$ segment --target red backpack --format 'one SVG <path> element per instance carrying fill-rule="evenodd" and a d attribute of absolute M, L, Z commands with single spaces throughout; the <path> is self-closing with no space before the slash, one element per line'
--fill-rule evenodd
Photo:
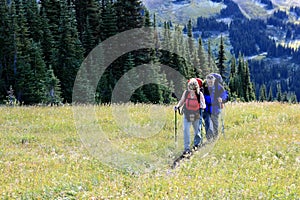
<path fill-rule="evenodd" d="M 195 96 L 192 98 L 189 91 L 186 91 L 185 96 L 185 103 L 183 108 L 183 112 L 186 118 L 189 122 L 191 122 L 195 121 L 195 120 L 200 118 L 200 112 L 199 114 L 200 104 L 200 95 L 195 93 Z"/>
<path fill-rule="evenodd" d="M 199 95 L 195 93 L 195 95 L 192 99 L 190 92 L 188 91 L 186 91 L 185 106 L 186 109 L 192 111 L 198 111 L 200 108 L 200 97 Z"/>

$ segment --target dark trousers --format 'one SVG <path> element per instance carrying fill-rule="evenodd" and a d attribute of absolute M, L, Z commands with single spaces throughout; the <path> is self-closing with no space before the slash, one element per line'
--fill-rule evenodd
<path fill-rule="evenodd" d="M 219 114 L 213 114 L 209 113 L 206 111 L 204 111 L 203 116 L 205 122 L 206 138 L 209 140 L 213 139 L 218 137 L 219 121 Z"/>

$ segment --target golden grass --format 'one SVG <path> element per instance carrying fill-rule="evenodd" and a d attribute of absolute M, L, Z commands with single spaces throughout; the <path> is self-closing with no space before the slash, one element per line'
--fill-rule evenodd
<path fill-rule="evenodd" d="M 0 107 L 0 139 L 1 143 L 0 154 L 0 196 L 4 199 L 113 199 L 121 198 L 126 199 L 223 199 L 227 198 L 234 199 L 300 199 L 299 171 L 300 163 L 300 104 L 295 105 L 272 103 L 227 103 L 225 110 L 225 120 L 226 139 L 222 136 L 204 158 L 200 151 L 188 161 L 181 164 L 179 168 L 172 170 L 167 164 L 161 164 L 158 168 L 146 173 L 137 174 L 132 171 L 120 168 L 116 169 L 112 168 L 106 163 L 89 153 L 87 146 L 81 142 L 81 136 L 76 132 L 72 107 L 60 107 L 56 108 L 44 107 Z M 174 112 L 171 105 L 160 108 L 166 113 L 166 121 L 161 131 L 154 136 L 141 139 L 136 136 L 123 136 L 111 113 L 111 107 L 105 106 L 95 106 L 96 120 L 95 124 L 100 125 L 106 133 L 110 133 L 110 140 L 114 145 L 119 144 L 118 150 L 131 151 L 141 155 L 145 155 L 154 149 L 160 149 L 169 148 L 176 153 L 182 151 L 182 117 L 179 117 L 178 136 L 180 140 L 177 149 L 174 146 L 173 128 L 174 124 Z M 148 112 L 152 109 L 150 105 L 129 105 L 130 115 L 137 124 L 140 120 L 144 126 L 151 117 Z M 163 161 L 165 154 L 158 154 Z"/>

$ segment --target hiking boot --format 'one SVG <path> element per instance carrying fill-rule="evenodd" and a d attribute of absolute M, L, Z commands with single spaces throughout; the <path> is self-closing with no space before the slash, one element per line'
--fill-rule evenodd
<path fill-rule="evenodd" d="M 200 148 L 200 144 L 196 145 L 194 145 L 193 148 L 194 151 L 196 151 Z"/>
<path fill-rule="evenodd" d="M 191 155 L 191 151 L 188 149 L 189 150 L 185 150 L 183 153 L 184 158 L 185 157 L 189 157 Z"/>

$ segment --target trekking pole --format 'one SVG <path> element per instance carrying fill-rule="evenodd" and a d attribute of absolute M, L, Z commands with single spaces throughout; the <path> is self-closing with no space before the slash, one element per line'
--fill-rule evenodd
<path fill-rule="evenodd" d="M 177 148 L 177 108 L 175 111 L 175 123 L 174 127 L 175 131 L 175 144 Z"/>
<path fill-rule="evenodd" d="M 220 103 L 221 113 L 221 120 L 222 126 L 221 131 L 224 137 L 225 138 L 226 138 L 225 133 L 224 117 L 224 109 L 223 109 L 225 105 L 222 103 Z"/>

